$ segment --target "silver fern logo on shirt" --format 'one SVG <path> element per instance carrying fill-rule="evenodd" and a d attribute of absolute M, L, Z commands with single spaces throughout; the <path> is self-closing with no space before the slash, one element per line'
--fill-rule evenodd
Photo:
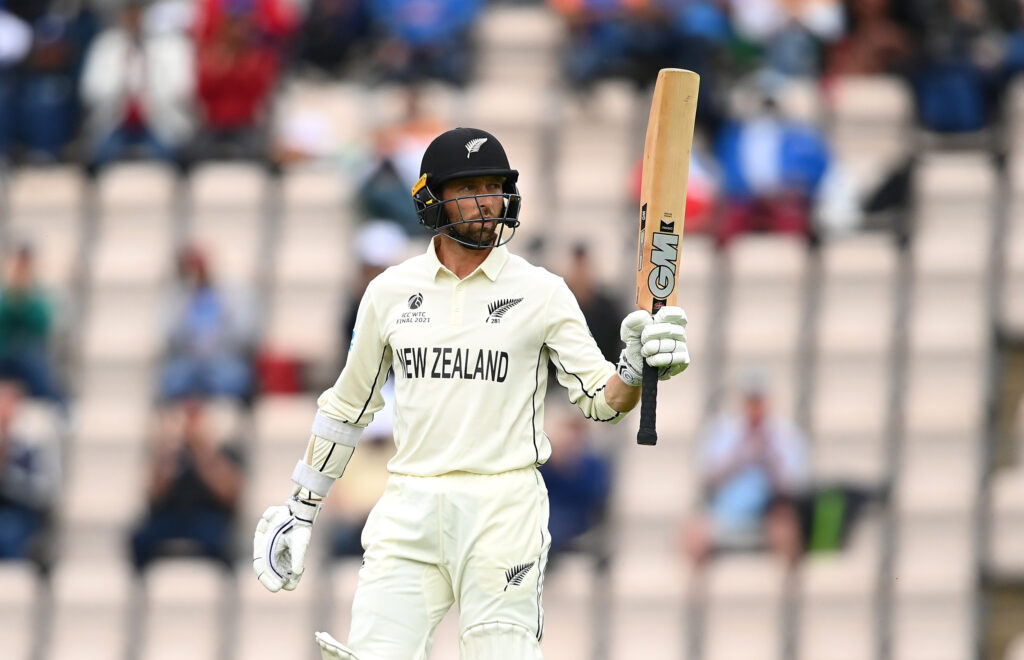
<path fill-rule="evenodd" d="M 488 304 L 488 315 L 485 322 L 492 324 L 500 323 L 501 320 L 510 309 L 522 302 L 523 298 L 509 298 L 497 300 Z"/>
<path fill-rule="evenodd" d="M 535 564 L 534 560 L 530 562 L 514 566 L 506 571 L 505 575 L 507 583 L 503 591 L 507 591 L 510 586 L 521 586 L 524 579 Z"/>

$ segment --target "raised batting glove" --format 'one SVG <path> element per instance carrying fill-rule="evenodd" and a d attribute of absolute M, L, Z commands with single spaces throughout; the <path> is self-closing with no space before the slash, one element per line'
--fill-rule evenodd
<path fill-rule="evenodd" d="M 285 505 L 271 506 L 264 513 L 257 526 L 254 538 L 253 568 L 262 584 L 271 592 L 277 592 L 283 588 L 290 591 L 296 588 L 304 570 L 304 561 L 311 538 L 313 524 L 323 502 L 313 503 L 293 498 Z"/>
<path fill-rule="evenodd" d="M 659 380 L 665 380 L 683 371 L 690 363 L 685 331 L 687 319 L 684 311 L 678 307 L 662 307 L 655 316 L 644 310 L 637 310 L 626 316 L 620 327 L 620 337 L 625 344 L 618 365 L 619 376 L 628 386 L 639 387 L 642 383 L 642 367 L 644 359 L 651 366 L 659 368 Z"/>
<path fill-rule="evenodd" d="M 660 308 L 653 318 L 653 322 L 643 327 L 640 340 L 642 353 L 648 365 L 659 368 L 659 380 L 666 380 L 684 371 L 690 365 L 690 358 L 686 341 L 686 333 L 687 317 L 684 310 L 674 305 Z"/>
<path fill-rule="evenodd" d="M 634 387 L 639 387 L 642 383 L 642 371 L 643 357 L 641 353 L 642 347 L 642 333 L 644 328 L 654 322 L 651 314 L 644 310 L 636 310 L 627 315 L 623 320 L 620 327 L 620 338 L 625 343 L 625 347 L 620 354 L 619 362 L 617 367 L 619 376 L 625 384 Z"/>

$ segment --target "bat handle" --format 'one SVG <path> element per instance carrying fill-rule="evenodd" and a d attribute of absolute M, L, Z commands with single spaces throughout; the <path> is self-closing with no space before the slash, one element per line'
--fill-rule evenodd
<path fill-rule="evenodd" d="M 643 365 L 643 377 L 641 395 L 641 407 L 637 443 L 641 445 L 655 446 L 657 442 L 656 417 L 657 401 L 658 369 L 649 365 L 645 361 Z"/>

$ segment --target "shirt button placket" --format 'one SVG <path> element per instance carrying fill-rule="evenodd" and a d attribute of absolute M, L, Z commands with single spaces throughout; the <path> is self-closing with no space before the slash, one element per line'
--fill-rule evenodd
<path fill-rule="evenodd" d="M 465 293 L 464 281 L 460 281 L 455 287 L 454 294 L 452 298 L 452 307 L 451 311 L 452 325 L 461 327 L 463 319 L 463 313 Z"/>

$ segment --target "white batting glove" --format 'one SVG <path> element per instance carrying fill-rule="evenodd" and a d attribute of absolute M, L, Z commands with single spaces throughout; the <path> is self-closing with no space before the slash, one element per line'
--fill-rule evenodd
<path fill-rule="evenodd" d="M 688 321 L 684 309 L 674 306 L 661 307 L 653 317 L 653 322 L 643 328 L 641 338 L 642 347 L 640 351 L 650 366 L 659 368 L 659 380 L 666 380 L 684 371 L 690 365 L 690 360 L 685 329 Z"/>
<path fill-rule="evenodd" d="M 290 591 L 296 588 L 304 570 L 304 561 L 311 538 L 313 525 L 322 503 L 312 503 L 293 498 L 285 505 L 271 506 L 264 513 L 257 526 L 254 537 L 253 566 L 260 582 L 271 592 L 277 592 L 283 588 Z"/>
<path fill-rule="evenodd" d="M 628 386 L 637 387 L 642 384 L 642 366 L 645 359 L 650 366 L 659 368 L 659 380 L 666 380 L 686 369 L 690 362 L 685 333 L 687 318 L 685 312 L 680 307 L 662 307 L 655 316 L 644 310 L 636 310 L 625 317 L 620 327 L 620 337 L 625 344 L 618 365 L 619 376 Z"/>
<path fill-rule="evenodd" d="M 636 310 L 627 315 L 623 320 L 620 326 L 620 338 L 625 343 L 625 347 L 620 354 L 619 362 L 617 367 L 620 378 L 629 386 L 638 387 L 642 384 L 642 366 L 643 362 L 641 337 L 644 327 L 653 323 L 653 316 L 645 310 Z"/>

